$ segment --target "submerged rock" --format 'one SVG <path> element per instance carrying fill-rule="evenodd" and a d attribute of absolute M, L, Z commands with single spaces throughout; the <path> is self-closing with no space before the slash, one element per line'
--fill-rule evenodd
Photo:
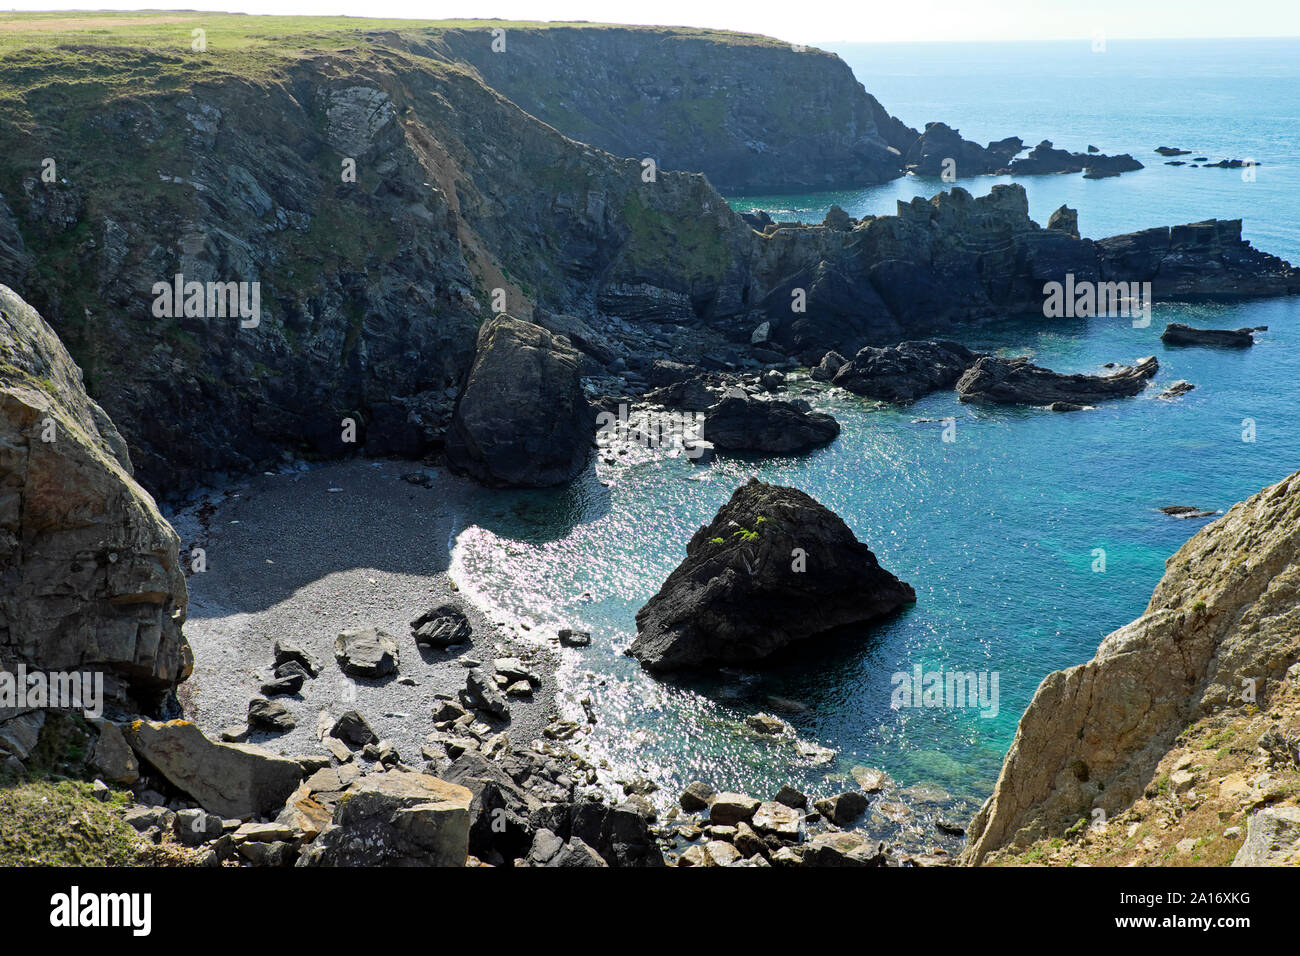
<path fill-rule="evenodd" d="M 753 479 L 738 489 L 708 525 L 698 530 L 688 543 L 686 557 L 653 598 L 637 614 L 638 635 L 628 651 L 650 671 L 657 673 L 744 663 L 751 666 L 790 645 L 837 628 L 870 622 L 916 600 L 913 588 L 880 567 L 874 555 L 835 514 L 798 489 L 765 484 Z"/>
<path fill-rule="evenodd" d="M 1008 359 L 986 356 L 979 359 L 958 381 L 957 390 L 961 401 L 990 404 L 1019 404 L 1044 406 L 1059 402 L 1075 405 L 1092 404 L 1112 398 L 1133 396 L 1145 389 L 1149 379 L 1158 372 L 1159 365 L 1155 357 L 1148 357 L 1105 376 L 1058 373 L 1032 364 L 1025 358 Z"/>
<path fill-rule="evenodd" d="M 543 487 L 564 483 L 582 472 L 589 456 L 596 423 L 595 412 L 582 391 L 580 354 L 570 344 L 541 327 L 501 314 L 483 324 L 478 337 L 475 359 L 459 401 L 447 440 L 448 465 L 492 487 Z"/>

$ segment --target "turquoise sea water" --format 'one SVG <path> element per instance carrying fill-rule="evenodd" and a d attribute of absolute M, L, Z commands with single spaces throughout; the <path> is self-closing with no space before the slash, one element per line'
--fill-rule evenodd
<path fill-rule="evenodd" d="M 724 457 L 708 468 L 645 451 L 557 492 L 478 492 L 455 542 L 453 574 L 476 598 L 536 627 L 579 626 L 594 632 L 593 648 L 570 654 L 563 673 L 570 716 L 582 715 L 577 699 L 589 695 L 600 719 L 588 743 L 615 775 L 649 774 L 672 793 L 693 778 L 766 796 L 787 781 L 827 794 L 855 762 L 884 768 L 904 784 L 933 783 L 974 802 L 988 795 L 1022 710 L 1046 672 L 1088 660 L 1103 636 L 1141 613 L 1168 557 L 1205 522 L 1161 515 L 1166 504 L 1222 510 L 1300 467 L 1300 298 L 1214 307 L 1157 303 L 1150 328 L 1135 329 L 1128 319 L 1006 319 L 956 337 L 973 347 L 1024 355 L 1059 371 L 1085 371 L 1155 353 L 1162 365 L 1154 386 L 1141 396 L 1075 414 L 966 407 L 944 392 L 902 409 L 816 388 L 809 397 L 840 420 L 844 431 L 830 447 L 806 456 L 759 461 Z M 1011 133 L 1138 155 L 1165 144 L 1263 160 L 1256 183 L 1243 183 L 1237 171 L 1152 167 L 1117 179 L 1089 182 L 1070 176 L 1025 181 L 1036 217 L 1065 202 L 1077 207 L 1087 235 L 1214 217 L 1243 216 L 1256 245 L 1300 261 L 1295 147 L 1300 136 L 1300 44 L 1197 43 L 1079 56 L 1053 48 L 846 48 L 840 51 L 886 106 L 913 124 L 939 117 L 984 140 Z M 687 540 L 749 475 L 800 487 L 841 515 L 889 569 L 916 586 L 917 605 L 851 638 L 825 643 L 765 674 L 737 672 L 687 686 L 652 681 L 623 652 L 634 634 L 634 614 L 680 560 Z M 988 719 L 973 709 L 893 709 L 891 676 L 917 666 L 999 674 L 999 713 Z M 834 201 L 853 213 L 892 211 L 894 198 L 933 193 L 942 184 L 907 180 L 855 193 L 735 200 L 818 219 Z M 803 738 L 838 751 L 830 766 L 815 766 L 739 727 L 745 714 L 772 710 L 769 696 L 796 700 L 807 709 L 784 715 Z M 1270 326 L 1252 350 L 1166 349 L 1158 335 L 1168 320 L 1215 327 Z M 1164 401 L 1157 393 L 1179 378 L 1198 386 L 1186 397 Z M 956 418 L 955 441 L 944 442 L 939 418 Z M 1000 179 L 961 182 L 976 193 Z M 1252 421 L 1255 441 L 1242 440 Z"/>

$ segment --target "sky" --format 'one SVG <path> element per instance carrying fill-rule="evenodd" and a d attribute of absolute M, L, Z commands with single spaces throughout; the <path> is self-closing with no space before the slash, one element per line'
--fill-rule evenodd
<path fill-rule="evenodd" d="M 365 0 L 179 0 L 171 8 L 270 14 L 331 15 L 425 19 L 494 18 L 514 20 L 574 20 L 707 27 L 765 34 L 795 43 L 935 41 L 1012 41 L 1206 37 L 1300 37 L 1300 0 L 1249 0 L 1239 3 L 1210 0 L 907 0 L 765 0 L 629 0 L 616 4 L 603 0 Z M 128 0 L 96 0 L 80 3 L 55 0 L 0 0 L 0 10 L 134 9 L 168 7 L 165 0 L 151 4 Z"/>

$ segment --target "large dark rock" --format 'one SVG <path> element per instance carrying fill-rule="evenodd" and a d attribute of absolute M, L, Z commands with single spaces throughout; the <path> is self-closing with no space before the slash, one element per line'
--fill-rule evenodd
<path fill-rule="evenodd" d="M 833 376 L 833 384 L 855 393 L 891 402 L 911 402 L 939 389 L 950 388 L 981 355 L 957 343 L 949 341 L 912 341 L 884 348 L 864 347 Z"/>
<path fill-rule="evenodd" d="M 595 412 L 581 389 L 579 352 L 545 329 L 506 315 L 499 315 L 485 323 L 479 333 L 474 363 L 459 401 L 447 442 L 447 459 L 451 468 L 468 474 L 487 485 L 501 487 L 542 487 L 560 484 L 577 476 L 586 465 L 594 436 Z"/>
<path fill-rule="evenodd" d="M 1031 364 L 1026 357 L 1010 359 L 986 356 L 979 359 L 957 382 L 958 398 L 964 402 L 995 404 L 1049 405 L 1056 403 L 1075 405 L 1094 403 L 1114 398 L 1136 395 L 1146 388 L 1149 380 L 1158 370 L 1158 361 L 1153 357 L 1142 358 L 1135 365 L 1123 367 L 1109 375 L 1062 374 Z"/>
<path fill-rule="evenodd" d="M 710 408 L 705 415 L 702 436 L 719 450 L 773 454 L 791 454 L 806 451 L 829 443 L 839 434 L 840 426 L 832 416 L 822 413 L 808 412 L 793 403 L 777 400 L 771 401 L 730 396 Z"/>
<path fill-rule="evenodd" d="M 962 138 L 958 131 L 941 122 L 932 122 L 927 124 L 924 132 L 912 145 L 904 157 L 904 165 L 916 175 L 965 177 L 988 174 L 1006 166 L 1024 147 L 1019 137 L 1010 137 L 990 144 L 987 148 Z"/>
<path fill-rule="evenodd" d="M 652 599 L 637 614 L 638 635 L 628 651 L 652 672 L 659 673 L 737 664 L 754 665 L 787 646 L 838 628 L 870 622 L 916 600 L 912 587 L 880 567 L 874 555 L 835 514 L 798 489 L 765 484 L 753 479 L 735 491 L 710 524 L 698 530 L 687 545 L 687 555 Z"/>
<path fill-rule="evenodd" d="M 610 867 L 662 867 L 664 863 L 662 854 L 645 818 L 634 807 L 627 805 L 612 806 L 592 800 L 581 800 L 570 803 L 551 804 L 534 811 L 529 821 L 534 831 L 548 830 L 567 843 L 575 838 L 595 850 Z"/>
<path fill-rule="evenodd" d="M 1161 337 L 1163 343 L 1170 345 L 1208 346 L 1238 348 L 1249 347 L 1254 345 L 1253 329 L 1245 328 L 1235 330 L 1215 329 L 1200 329 L 1180 323 L 1169 323 Z"/>

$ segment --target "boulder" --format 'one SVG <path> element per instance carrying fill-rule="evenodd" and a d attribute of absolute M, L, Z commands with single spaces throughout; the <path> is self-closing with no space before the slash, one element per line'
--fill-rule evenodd
<path fill-rule="evenodd" d="M 1025 358 L 1008 359 L 984 355 L 956 382 L 959 399 L 963 402 L 987 404 L 1017 404 L 1046 406 L 1057 402 L 1076 405 L 1092 404 L 1120 397 L 1130 397 L 1143 391 L 1160 366 L 1154 356 L 1141 359 L 1134 365 L 1122 367 L 1108 375 L 1061 374 L 1032 364 Z"/>
<path fill-rule="evenodd" d="M 708 809 L 710 801 L 717 795 L 713 788 L 700 781 L 694 781 L 687 786 L 679 797 L 679 804 L 684 811 L 691 812 L 700 812 Z"/>
<path fill-rule="evenodd" d="M 741 664 L 752 666 L 790 645 L 839 628 L 869 623 L 915 600 L 915 591 L 880 566 L 874 555 L 837 516 L 800 490 L 752 481 L 738 488 L 709 525 L 698 530 L 687 545 L 685 558 L 651 600 L 636 614 L 638 633 L 628 652 L 649 670 L 658 673 Z"/>
<path fill-rule="evenodd" d="M 595 411 L 582 392 L 580 354 L 564 340 L 534 324 L 500 314 L 483 324 L 478 337 L 475 359 L 457 406 L 446 444 L 447 462 L 455 470 L 493 487 L 544 487 L 563 483 L 579 475 L 586 465 L 595 428 Z"/>
<path fill-rule="evenodd" d="M 912 402 L 934 391 L 952 387 L 966 371 L 979 359 L 980 355 L 955 342 L 954 341 L 911 341 L 888 347 L 864 347 L 849 361 L 841 366 L 832 378 L 833 384 L 852 392 L 890 402 Z"/>
<path fill-rule="evenodd" d="M 1235 867 L 1254 866 L 1292 866 L 1300 864 L 1300 807 L 1295 806 L 1264 807 L 1248 817 L 1245 840 L 1230 864 Z"/>
<path fill-rule="evenodd" d="M 389 634 L 373 626 L 341 632 L 336 639 L 334 649 L 335 657 L 343 671 L 349 675 L 370 678 L 381 678 L 396 672 L 399 666 L 400 654 L 396 640 Z"/>
<path fill-rule="evenodd" d="M 128 786 L 135 783 L 139 778 L 139 765 L 119 726 L 105 721 L 98 724 L 99 733 L 89 759 L 90 766 L 107 782 Z"/>
<path fill-rule="evenodd" d="M 815 809 L 831 822 L 840 827 L 850 823 L 862 815 L 867 810 L 868 800 L 864 793 L 857 791 L 847 791 L 831 797 L 816 801 L 814 805 Z"/>
<path fill-rule="evenodd" d="M 737 452 L 755 452 L 767 454 L 791 454 L 803 452 L 829 443 L 839 434 L 840 426 L 831 415 L 806 411 L 788 401 L 769 401 L 732 396 L 725 398 L 706 412 L 702 436 L 718 450 Z"/>
<path fill-rule="evenodd" d="M 848 360 L 838 352 L 831 350 L 826 353 L 815 367 L 810 370 L 810 377 L 815 380 L 826 382 L 831 381 L 839 370 Z"/>
<path fill-rule="evenodd" d="M 578 837 L 571 838 L 567 843 L 549 830 L 541 829 L 535 834 L 526 862 L 531 867 L 579 868 L 598 867 L 607 867 L 608 865 L 601 856 Z"/>
<path fill-rule="evenodd" d="M 192 653 L 182 633 L 189 598 L 179 558 L 179 538 L 159 511 L 152 497 L 135 481 L 126 443 L 103 409 L 86 395 L 81 371 L 41 316 L 6 286 L 0 285 L 0 667 L 12 671 L 20 664 L 45 671 L 103 670 L 119 680 L 137 711 L 154 712 L 192 669 Z"/>
<path fill-rule="evenodd" d="M 298 866 L 464 866 L 468 856 L 471 794 L 467 789 L 426 774 L 395 770 L 364 776 L 351 783 L 338 801 L 330 823 L 304 851 L 298 861 Z"/>
<path fill-rule="evenodd" d="M 296 728 L 296 722 L 287 708 L 281 703 L 255 697 L 249 702 L 247 716 L 248 724 L 250 728 L 279 733 L 283 733 Z"/>
<path fill-rule="evenodd" d="M 368 744 L 377 743 L 379 739 L 365 718 L 357 710 L 351 710 L 344 713 L 334 722 L 329 732 L 330 736 L 342 741 L 353 749 L 358 749 Z"/>
<path fill-rule="evenodd" d="M 416 643 L 427 647 L 442 648 L 466 643 L 471 639 L 472 627 L 468 619 L 461 609 L 451 604 L 444 604 L 433 608 L 414 619 L 410 623 Z"/>
<path fill-rule="evenodd" d="M 808 843 L 801 857 L 801 865 L 817 867 L 866 867 L 886 865 L 888 855 L 883 843 L 871 841 L 855 833 L 843 832 L 820 833 Z"/>
<path fill-rule="evenodd" d="M 664 863 L 662 854 L 647 821 L 636 809 L 625 805 L 612 806 L 595 800 L 582 799 L 569 803 L 550 804 L 533 812 L 530 822 L 534 830 L 548 829 L 567 842 L 576 837 L 597 851 L 610 867 L 662 867 Z"/>
<path fill-rule="evenodd" d="M 742 821 L 748 821 L 753 818 L 760 805 L 760 800 L 741 794 L 726 792 L 718 794 L 709 804 L 709 823 L 719 826 L 733 826 Z"/>
<path fill-rule="evenodd" d="M 494 674 L 484 666 L 470 668 L 467 672 L 466 686 L 462 694 L 462 701 L 466 706 L 476 710 L 485 711 L 496 717 L 504 719 L 509 716 L 509 706 L 502 690 L 495 681 Z"/>
<path fill-rule="evenodd" d="M 194 799 L 206 810 L 225 818 L 245 819 L 278 811 L 297 787 L 302 777 L 302 767 L 294 760 L 276 755 L 255 745 L 219 743 L 209 740 L 193 723 L 176 720 L 163 723 L 137 720 L 125 729 L 125 737 L 141 761 L 154 769 L 171 784 Z"/>

